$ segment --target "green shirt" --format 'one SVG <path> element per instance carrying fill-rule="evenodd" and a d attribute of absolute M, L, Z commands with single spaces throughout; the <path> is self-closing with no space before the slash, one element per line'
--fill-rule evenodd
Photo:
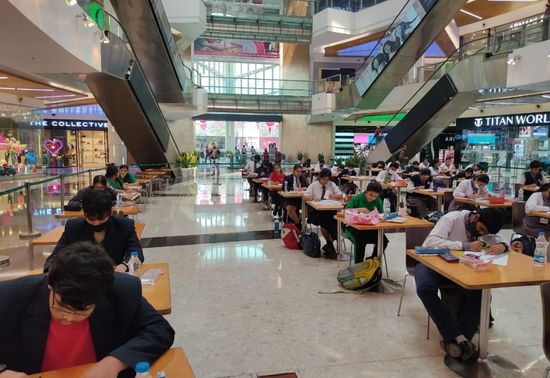
<path fill-rule="evenodd" d="M 118 179 L 114 180 L 114 181 L 108 178 L 107 177 L 107 182 L 108 186 L 116 190 L 123 190 L 122 184 L 120 180 Z"/>
<path fill-rule="evenodd" d="M 126 176 L 125 176 L 123 180 L 125 183 L 129 183 L 132 184 L 137 182 L 137 180 L 135 176 L 129 172 L 128 172 Z"/>
<path fill-rule="evenodd" d="M 379 213 L 383 213 L 383 203 L 379 196 L 373 202 L 368 202 L 366 198 L 365 193 L 360 193 L 351 198 L 345 206 L 345 209 L 360 208 L 365 208 L 372 212 L 375 209 L 377 209 Z M 354 236 L 353 236 L 346 227 L 345 233 L 347 237 L 350 241 L 355 244 L 355 240 Z"/>

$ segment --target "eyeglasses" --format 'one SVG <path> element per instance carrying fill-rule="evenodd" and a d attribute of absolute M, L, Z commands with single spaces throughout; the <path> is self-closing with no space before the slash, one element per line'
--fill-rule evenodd
<path fill-rule="evenodd" d="M 54 292 L 51 292 L 51 303 L 50 305 L 52 310 L 56 311 L 57 313 L 66 315 L 71 316 L 74 318 L 85 318 L 90 316 L 93 312 L 95 308 L 95 305 L 91 305 L 88 310 L 82 311 L 77 311 L 68 309 L 59 303 L 56 304 L 57 300 L 56 300 Z"/>

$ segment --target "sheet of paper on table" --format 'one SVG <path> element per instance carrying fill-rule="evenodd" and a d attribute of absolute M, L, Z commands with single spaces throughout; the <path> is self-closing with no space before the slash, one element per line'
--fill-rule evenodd
<path fill-rule="evenodd" d="M 341 206 L 342 204 L 342 202 L 334 200 L 321 200 L 319 201 L 314 201 L 316 205 L 331 207 L 334 206 Z"/>
<path fill-rule="evenodd" d="M 490 262 L 495 265 L 506 266 L 507 266 L 508 262 L 508 253 L 506 253 L 499 255 L 490 255 L 484 252 L 479 252 L 465 251 L 463 256 L 468 256 L 477 257 L 482 261 L 486 262 Z"/>

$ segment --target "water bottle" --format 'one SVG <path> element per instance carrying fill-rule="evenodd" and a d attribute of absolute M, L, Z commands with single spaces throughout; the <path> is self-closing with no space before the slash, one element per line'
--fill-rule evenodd
<path fill-rule="evenodd" d="M 520 187 L 518 191 L 518 199 L 521 201 L 523 201 L 524 192 L 523 187 Z"/>
<path fill-rule="evenodd" d="M 136 373 L 135 377 L 138 378 L 152 378 L 152 377 L 149 370 L 150 370 L 150 366 L 148 362 L 139 362 L 138 364 L 137 362 L 135 369 Z"/>
<path fill-rule="evenodd" d="M 534 254 L 534 266 L 538 268 L 543 268 L 546 261 L 546 255 L 548 246 L 548 242 L 545 237 L 545 233 L 544 232 L 540 232 L 536 240 L 536 248 Z"/>
<path fill-rule="evenodd" d="M 274 226 L 274 233 L 275 235 L 279 235 L 280 233 L 280 221 L 278 216 L 275 217 Z"/>
<path fill-rule="evenodd" d="M 284 187 L 283 191 L 286 192 L 288 191 L 288 183 L 285 179 L 284 183 Z"/>
<path fill-rule="evenodd" d="M 121 211 L 122 207 L 122 193 L 117 193 L 116 202 L 116 209 L 117 213 Z"/>
<path fill-rule="evenodd" d="M 406 217 L 407 214 L 404 202 L 405 201 L 401 200 L 399 206 L 399 210 L 398 215 L 401 217 Z"/>
<path fill-rule="evenodd" d="M 388 198 L 385 198 L 383 202 L 384 212 L 385 215 L 390 213 L 391 211 L 391 206 L 390 202 Z"/>
<path fill-rule="evenodd" d="M 504 187 L 501 187 L 499 191 L 499 197 L 501 198 L 505 198 L 505 191 Z"/>
<path fill-rule="evenodd" d="M 130 259 L 128 263 L 129 274 L 134 276 L 139 277 L 140 275 L 141 262 L 138 256 L 138 252 L 137 251 L 133 251 L 132 250 Z"/>

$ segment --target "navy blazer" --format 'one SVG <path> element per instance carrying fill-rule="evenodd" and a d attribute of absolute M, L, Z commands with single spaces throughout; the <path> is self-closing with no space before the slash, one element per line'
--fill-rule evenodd
<path fill-rule="evenodd" d="M 140 280 L 127 274 L 115 273 L 115 282 L 113 287 L 103 294 L 90 317 L 90 331 L 98 361 L 110 354 L 133 368 L 140 361 L 154 361 L 170 348 L 174 339 L 174 331 L 167 321 L 143 298 Z M 9 369 L 29 374 L 40 373 L 48 336 L 50 320 L 49 290 L 47 286 L 47 275 L 32 275 L 12 280 L 0 282 L 0 324 L 2 324 L 2 333 L 0 337 L 0 363 L 6 364 Z"/>
<path fill-rule="evenodd" d="M 285 177 L 285 181 L 287 184 L 287 190 L 292 192 L 295 188 L 294 187 L 294 176 L 295 175 L 291 174 Z M 303 189 L 304 187 L 306 190 L 309 185 L 307 179 L 302 175 L 298 177 L 298 179 Z"/>
<path fill-rule="evenodd" d="M 116 216 L 112 216 L 107 223 L 105 230 L 105 237 L 102 245 L 105 250 L 111 257 L 116 265 L 120 264 L 129 260 L 132 251 L 137 251 L 139 257 L 142 262 L 144 261 L 143 251 L 135 230 L 135 224 L 133 220 L 124 217 Z M 47 259 L 44 266 L 44 272 L 47 272 L 52 260 L 58 252 L 66 246 L 76 242 L 85 241 L 95 242 L 91 225 L 83 218 L 76 218 L 66 221 L 65 230 L 52 253 Z"/>

